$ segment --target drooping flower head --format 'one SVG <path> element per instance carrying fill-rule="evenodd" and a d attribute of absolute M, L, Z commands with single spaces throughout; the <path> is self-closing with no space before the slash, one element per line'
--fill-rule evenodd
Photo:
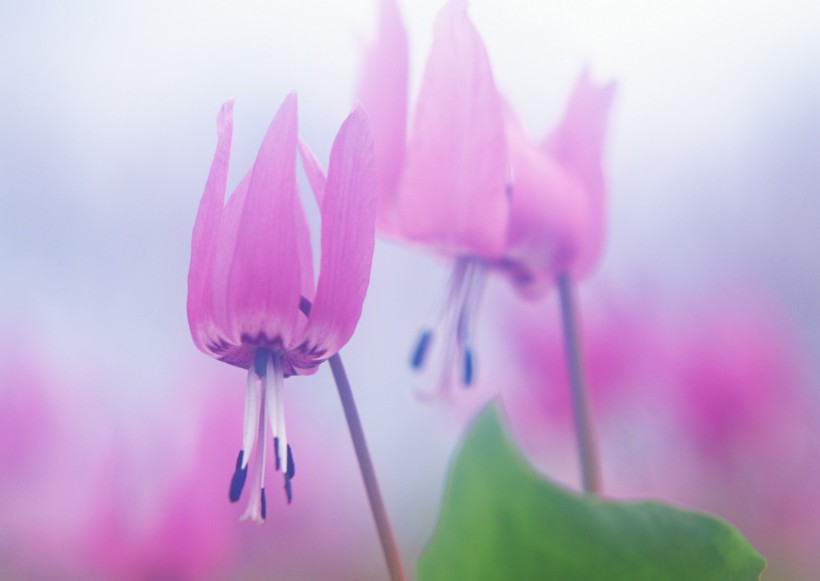
<path fill-rule="evenodd" d="M 285 487 L 289 501 L 295 466 L 287 440 L 283 407 L 283 379 L 289 375 L 313 373 L 319 364 L 337 352 L 350 339 L 359 318 L 369 280 L 375 233 L 375 163 L 369 122 L 363 109 L 357 106 L 344 122 L 332 146 L 328 172 L 316 197 L 321 207 L 321 260 L 318 284 L 314 284 L 309 232 L 296 181 L 295 169 L 298 138 L 296 95 L 286 97 L 265 136 L 254 164 L 225 204 L 232 131 L 232 102 L 225 103 L 218 117 L 218 144 L 194 227 L 189 275 L 188 320 L 196 347 L 214 358 L 248 370 L 244 437 L 230 489 L 230 500 L 237 501 L 245 482 L 252 448 L 256 450 L 253 489 L 244 517 L 263 522 L 266 512 L 264 486 L 267 423 L 274 435 L 275 466 L 285 473 Z M 313 302 L 309 317 L 299 307 L 305 300 Z"/>
<path fill-rule="evenodd" d="M 395 2 L 388 0 L 382 3 L 379 38 L 368 55 L 360 89 L 360 101 L 373 112 L 380 183 L 379 196 L 379 227 L 388 234 L 427 246 L 454 263 L 447 301 L 431 328 L 424 332 L 412 361 L 415 367 L 422 367 L 436 328 L 446 338 L 443 385 L 448 384 L 451 367 L 461 365 L 463 383 L 472 383 L 471 321 L 480 297 L 487 262 L 501 259 L 506 241 L 509 207 L 506 183 L 507 168 L 502 103 L 494 82 L 486 50 L 472 22 L 466 17 L 466 1 L 453 0 L 443 8 L 436 21 L 433 43 L 424 72 L 408 141 L 395 139 L 405 129 L 407 105 L 407 56 L 406 35 Z M 396 76 L 398 71 L 403 76 L 392 83 L 382 83 L 386 75 Z"/>
<path fill-rule="evenodd" d="M 594 85 L 586 68 L 576 82 L 562 119 L 554 130 L 539 144 L 530 140 L 511 111 L 507 111 L 507 139 L 510 163 L 511 187 L 511 202 L 509 234 L 502 266 L 520 292 L 525 296 L 535 298 L 543 296 L 554 284 L 557 275 L 567 273 L 576 279 L 587 276 L 600 257 L 605 237 L 606 185 L 603 169 L 603 150 L 608 116 L 616 84 Z"/>
<path fill-rule="evenodd" d="M 421 337 L 411 359 L 415 369 L 424 366 L 434 335 L 444 335 L 442 388 L 448 386 L 452 368 L 461 366 L 461 382 L 467 386 L 473 381 L 473 324 L 488 269 L 502 270 L 526 296 L 539 296 L 563 272 L 584 273 L 597 257 L 602 238 L 604 183 L 601 167 L 601 149 L 612 87 L 598 89 L 582 74 L 564 118 L 548 141 L 541 146 L 530 143 L 505 105 L 495 85 L 487 52 L 475 27 L 468 17 L 466 0 L 451 0 L 439 13 L 408 140 L 404 140 L 407 109 L 407 39 L 395 0 L 382 0 L 378 40 L 367 55 L 358 97 L 373 115 L 379 182 L 379 226 L 386 234 L 426 246 L 454 263 L 445 306 Z"/>

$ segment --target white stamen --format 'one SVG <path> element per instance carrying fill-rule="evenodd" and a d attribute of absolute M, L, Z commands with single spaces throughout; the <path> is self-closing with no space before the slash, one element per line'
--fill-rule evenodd
<path fill-rule="evenodd" d="M 266 384 L 266 389 L 269 389 L 267 396 L 268 416 L 273 437 L 277 439 L 279 430 L 278 423 L 278 398 L 275 387 L 276 364 L 274 363 L 280 356 L 277 352 L 273 352 L 268 362 L 267 371 L 267 375 L 270 379 Z"/>
<path fill-rule="evenodd" d="M 249 499 L 247 507 L 240 520 L 250 519 L 260 524 L 265 523 L 262 514 L 262 491 L 264 487 L 266 448 L 265 430 L 268 422 L 266 401 L 269 390 L 270 374 L 266 373 L 263 379 L 264 387 L 260 389 L 260 403 L 259 408 L 260 412 L 256 420 L 256 454 L 252 487 L 249 493 Z"/>
<path fill-rule="evenodd" d="M 248 370 L 245 402 L 244 421 L 244 427 L 242 444 L 243 456 L 242 468 L 247 467 L 250 458 L 256 426 L 258 411 L 257 402 L 259 395 L 256 388 L 257 382 L 257 376 L 254 370 L 254 366 L 252 364 Z"/>
<path fill-rule="evenodd" d="M 450 278 L 447 298 L 437 321 L 430 334 L 442 338 L 441 363 L 438 389 L 433 394 L 419 394 L 423 397 L 443 396 L 451 392 L 454 382 L 453 374 L 459 369 L 464 370 L 466 358 L 470 358 L 469 367 L 472 368 L 472 355 L 467 355 L 472 349 L 474 323 L 486 279 L 486 266 L 481 259 L 467 256 L 456 259 Z M 459 375 L 459 381 L 464 381 L 464 375 Z M 472 371 L 463 373 L 472 377 Z"/>
<path fill-rule="evenodd" d="M 284 381 L 284 362 L 282 359 L 282 354 L 274 352 L 272 357 L 274 370 L 274 391 L 276 418 L 276 431 L 275 435 L 278 439 L 278 456 L 280 460 L 280 467 L 284 473 L 287 471 L 287 440 L 284 410 L 284 395 L 283 391 Z"/>
<path fill-rule="evenodd" d="M 472 341 L 472 328 L 486 281 L 486 269 L 482 263 L 476 261 L 472 261 L 470 272 L 465 287 L 465 293 L 459 314 L 459 321 L 458 338 L 462 353 L 471 347 Z"/>

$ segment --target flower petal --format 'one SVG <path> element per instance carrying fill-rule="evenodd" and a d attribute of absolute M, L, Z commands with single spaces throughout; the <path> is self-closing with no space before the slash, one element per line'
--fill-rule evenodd
<path fill-rule="evenodd" d="M 363 302 L 369 282 L 374 245 L 376 209 L 376 168 L 372 134 L 368 118 L 362 107 L 357 106 L 342 125 L 332 147 L 324 200 L 322 208 L 321 265 L 316 294 L 302 348 L 323 360 L 338 351 L 351 336 L 359 319 Z"/>
<path fill-rule="evenodd" d="M 304 206 L 300 203 L 296 203 L 293 208 L 294 213 L 293 218 L 296 234 L 296 238 L 301 277 L 301 295 L 312 301 L 315 294 L 315 285 L 312 250 L 309 227 L 307 221 Z"/>
<path fill-rule="evenodd" d="M 212 276 L 226 188 L 233 127 L 233 101 L 226 101 L 218 114 L 217 123 L 218 138 L 216 151 L 197 214 L 193 231 L 188 281 L 187 311 L 190 329 L 194 342 L 199 349 L 209 353 L 208 345 L 217 333 L 213 316 Z"/>
<path fill-rule="evenodd" d="M 530 298 L 542 296 L 553 286 L 556 276 L 572 268 L 589 235 L 589 201 L 579 183 L 565 169 L 528 138 L 511 114 L 508 119 L 507 141 L 509 146 L 511 174 L 511 206 L 508 245 L 503 264 L 519 291 Z"/>
<path fill-rule="evenodd" d="M 563 119 L 543 144 L 543 148 L 568 170 L 584 188 L 590 203 L 590 216 L 593 221 L 583 255 L 575 266 L 579 277 L 589 271 L 600 255 L 605 238 L 606 186 L 602 165 L 603 149 L 608 118 L 616 87 L 615 82 L 597 86 L 591 82 L 589 74 L 586 68 L 579 77 L 568 103 Z"/>
<path fill-rule="evenodd" d="M 230 325 L 228 303 L 228 287 L 225 282 L 229 278 L 236 249 L 237 237 L 253 168 L 245 174 L 229 198 L 222 213 L 217 246 L 218 250 L 214 259 L 212 288 L 214 320 L 220 329 L 229 329 Z M 223 341 L 228 337 L 222 337 Z"/>
<path fill-rule="evenodd" d="M 303 167 L 310 186 L 320 209 L 322 205 L 326 180 L 325 173 L 320 163 L 307 143 L 300 139 L 299 142 L 299 152 Z"/>
<path fill-rule="evenodd" d="M 407 149 L 399 203 L 402 232 L 411 239 L 432 244 L 445 254 L 473 254 L 492 259 L 500 257 L 507 237 L 508 200 L 505 192 L 507 166 L 504 122 L 501 101 L 496 89 L 486 51 L 478 32 L 468 18 L 464 0 L 451 0 L 437 18 L 433 45 L 425 69 L 411 137 Z"/>
<path fill-rule="evenodd" d="M 297 136 L 297 103 L 295 94 L 291 93 L 284 101 L 268 129 L 253 167 L 238 227 L 232 263 L 227 282 L 226 307 L 233 339 L 254 344 L 290 343 L 296 326 L 302 279 L 299 246 L 302 224 L 294 220 L 296 213 L 295 205 L 300 204 L 295 175 Z"/>
<path fill-rule="evenodd" d="M 378 213 L 379 226 L 394 232 L 397 223 L 394 205 L 394 199 L 404 160 L 406 134 L 408 98 L 408 46 L 407 35 L 396 0 L 382 0 L 380 4 L 378 34 L 375 42 L 366 53 L 363 72 L 358 92 L 358 99 L 368 112 L 372 125 L 377 169 Z"/>

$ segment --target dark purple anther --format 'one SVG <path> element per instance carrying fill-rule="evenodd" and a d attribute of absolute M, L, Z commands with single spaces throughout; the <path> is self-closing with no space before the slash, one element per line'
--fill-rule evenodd
<path fill-rule="evenodd" d="M 244 453 L 241 449 L 237 459 L 235 471 L 231 480 L 229 492 L 229 498 L 231 502 L 236 502 L 240 497 L 247 475 L 247 466 L 242 467 Z"/>
<path fill-rule="evenodd" d="M 286 478 L 290 479 L 294 478 L 295 474 L 295 464 L 290 444 L 287 447 L 287 461 Z"/>
<path fill-rule="evenodd" d="M 273 443 L 275 458 L 275 468 L 277 471 L 280 470 L 281 465 L 281 461 L 279 451 L 279 438 L 275 436 L 273 439 Z"/>
<path fill-rule="evenodd" d="M 263 487 L 261 490 L 261 515 L 263 519 L 266 519 L 266 501 L 265 490 Z"/>
<path fill-rule="evenodd" d="M 421 335 L 417 345 L 413 353 L 411 360 L 411 366 L 415 369 L 419 369 L 423 365 L 432 336 L 432 332 L 426 329 Z"/>
<path fill-rule="evenodd" d="M 473 379 L 474 366 L 473 365 L 473 358 L 471 350 L 468 348 L 464 350 L 463 371 L 463 383 L 465 387 L 469 387 L 472 383 Z"/>

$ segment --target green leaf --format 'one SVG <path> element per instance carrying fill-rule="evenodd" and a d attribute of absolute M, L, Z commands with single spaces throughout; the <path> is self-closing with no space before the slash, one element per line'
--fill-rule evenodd
<path fill-rule="evenodd" d="M 687 511 L 657 502 L 615 502 L 576 494 L 553 484 L 534 471 L 511 443 L 502 428 L 498 410 L 493 405 L 481 413 L 472 426 L 451 473 L 436 531 L 421 557 L 418 569 L 420 579 L 428 581 L 530 579 L 585 580 L 757 580 L 767 563 L 735 528 L 715 516 Z"/>

